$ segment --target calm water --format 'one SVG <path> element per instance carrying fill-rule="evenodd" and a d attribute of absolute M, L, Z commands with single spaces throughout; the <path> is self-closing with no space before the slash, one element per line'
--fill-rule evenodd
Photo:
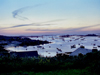
<path fill-rule="evenodd" d="M 45 36 L 41 37 L 37 37 L 39 38 L 35 37 L 29 37 L 30 39 L 35 40 L 46 40 L 50 42 L 51 42 L 53 43 L 36 46 L 32 46 L 22 47 L 21 46 L 14 48 L 16 47 L 7 47 L 7 50 L 14 51 L 18 51 L 16 52 L 21 51 L 38 51 L 38 54 L 44 56 L 45 58 L 45 56 L 49 57 L 50 56 L 51 57 L 56 55 L 56 53 L 60 53 L 71 52 L 75 51 L 76 49 L 80 47 L 80 45 L 84 45 L 85 47 L 85 48 L 89 49 L 93 49 L 93 47 L 97 47 L 98 50 L 100 50 L 100 48 L 99 49 L 98 44 L 100 46 L 100 38 L 98 37 L 86 37 L 72 36 L 67 38 L 66 36 L 66 38 L 62 38 L 58 36 Z M 76 48 L 71 48 L 72 45 L 76 45 Z M 93 45 L 94 44 L 96 45 Z"/>

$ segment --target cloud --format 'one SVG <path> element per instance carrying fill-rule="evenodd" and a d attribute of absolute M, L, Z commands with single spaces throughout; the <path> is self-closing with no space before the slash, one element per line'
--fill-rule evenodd
<path fill-rule="evenodd" d="M 51 29 L 47 29 L 43 30 L 45 29 L 40 29 L 41 32 L 42 31 L 81 31 L 79 30 L 92 27 L 99 26 L 100 26 L 100 24 L 96 24 L 96 25 L 87 26 L 83 27 L 75 28 L 61 29 L 62 28 L 58 29 L 53 29 L 49 30 Z M 48 24 L 36 23 L 31 23 L 29 24 L 22 24 L 9 27 L 0 28 L 1 30 L 4 29 L 15 28 L 28 26 L 46 26 L 55 25 L 53 24 Z M 35 31 L 40 30 L 38 29 L 26 29 L 26 31 Z"/>
<path fill-rule="evenodd" d="M 13 18 L 16 18 L 22 20 L 29 20 L 27 17 L 21 16 L 21 13 L 25 12 L 26 10 L 31 9 L 37 7 L 39 7 L 46 4 L 47 5 L 49 3 L 46 3 L 42 4 L 38 4 L 31 6 L 27 6 L 16 10 L 12 12 L 13 16 Z M 42 23 L 54 22 L 63 21 L 67 19 L 57 19 L 55 20 L 54 20 L 43 22 Z"/>
<path fill-rule="evenodd" d="M 31 23 L 29 24 L 22 24 L 9 27 L 0 28 L 1 30 L 4 29 L 15 28 L 28 26 L 49 26 L 54 24 L 48 24 L 36 23 Z"/>
<path fill-rule="evenodd" d="M 18 27 L 29 26 L 34 24 L 23 24 L 21 25 L 16 25 L 8 28 L 14 28 Z"/>
<path fill-rule="evenodd" d="M 56 31 L 67 32 L 65 31 L 70 32 L 68 31 L 72 32 L 81 31 L 79 30 L 92 27 L 99 26 L 100 26 L 100 24 L 96 24 L 96 25 L 87 26 L 83 27 L 75 28 L 61 29 L 62 28 L 56 29 L 26 29 L 26 31 Z"/>
<path fill-rule="evenodd" d="M 43 4 L 36 4 L 38 5 L 31 6 L 27 6 L 16 10 L 12 12 L 13 16 L 13 18 L 17 18 L 21 20 L 30 20 L 28 18 L 20 15 L 22 13 L 28 9 L 34 8 L 40 6 L 45 5 Z"/>
<path fill-rule="evenodd" d="M 67 19 L 55 19 L 57 20 L 53 20 L 42 22 L 43 23 L 55 22 L 63 21 Z"/>
<path fill-rule="evenodd" d="M 21 8 L 12 12 L 13 16 L 13 18 L 17 18 L 23 20 L 29 20 L 27 19 L 29 18 L 18 15 L 20 14 L 27 9 L 31 7 L 30 6 L 26 6 L 28 7 Z"/>
<path fill-rule="evenodd" d="M 0 28 L 0 29 L 4 29 L 15 28 L 20 27 L 33 25 L 34 24 L 20 24 L 22 25 L 17 25 L 9 27 Z"/>
<path fill-rule="evenodd" d="M 96 24 L 96 25 L 85 26 L 85 27 L 73 28 L 66 29 L 65 31 L 78 31 L 82 29 L 93 27 L 98 26 L 100 26 L 100 24 Z"/>
<path fill-rule="evenodd" d="M 58 29 L 26 29 L 26 31 L 56 31 L 60 29 Z"/>
<path fill-rule="evenodd" d="M 26 29 L 26 31 L 48 31 L 48 29 Z"/>
<path fill-rule="evenodd" d="M 52 24 L 48 22 L 52 22 L 63 21 L 67 19 L 56 19 L 57 20 L 44 21 L 46 22 L 35 23 L 23 24 L 13 26 L 9 27 L 0 28 L 0 29 L 4 29 L 15 28 L 27 26 L 46 26 L 55 25 L 57 24 Z M 18 15 L 17 14 L 17 16 L 18 16 Z M 15 17 L 16 17 L 16 16 L 15 15 Z M 8 24 L 7 23 L 7 25 L 8 25 Z"/>
<path fill-rule="evenodd" d="M 9 27 L 7 28 L 14 28 L 18 27 L 31 26 L 41 26 L 52 25 L 50 24 L 45 24 L 35 23 L 31 23 L 29 24 L 25 24 L 17 25 Z"/>

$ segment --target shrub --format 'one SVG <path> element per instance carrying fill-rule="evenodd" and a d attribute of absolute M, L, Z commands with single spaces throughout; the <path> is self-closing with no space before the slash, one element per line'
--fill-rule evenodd
<path fill-rule="evenodd" d="M 97 52 L 99 50 L 95 49 L 92 49 L 92 52 Z"/>
<path fill-rule="evenodd" d="M 80 46 L 80 48 L 86 48 L 84 46 Z"/>
<path fill-rule="evenodd" d="M 84 56 L 81 52 L 80 54 L 79 52 L 78 57 L 82 58 Z"/>

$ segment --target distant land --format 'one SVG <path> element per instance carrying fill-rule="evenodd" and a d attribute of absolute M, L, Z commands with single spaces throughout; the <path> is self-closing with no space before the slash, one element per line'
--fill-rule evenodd
<path fill-rule="evenodd" d="M 0 39 L 4 38 L 7 39 L 14 38 L 18 38 L 25 37 L 23 38 L 27 37 L 25 38 L 30 37 L 35 37 L 48 36 L 57 36 L 55 35 L 36 35 L 24 36 L 23 35 L 19 36 L 9 36 L 11 35 L 8 36 L 4 35 L 0 35 Z M 100 36 L 100 34 L 84 34 L 86 35 L 82 34 L 81 35 L 79 34 L 80 35 L 73 34 L 75 35 L 68 34 L 64 34 L 66 35 L 59 35 L 63 37 L 76 36 Z"/>

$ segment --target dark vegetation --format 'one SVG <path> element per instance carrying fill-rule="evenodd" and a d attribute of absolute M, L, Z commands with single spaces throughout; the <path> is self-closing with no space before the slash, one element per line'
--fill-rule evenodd
<path fill-rule="evenodd" d="M 14 36 L 0 36 L 0 41 L 6 41 L 8 43 L 4 43 L 0 45 L 6 45 L 11 44 L 12 41 L 16 41 L 21 43 L 19 44 L 17 45 L 19 46 L 25 46 L 23 45 L 28 46 L 30 45 L 31 46 L 43 44 L 51 43 L 51 42 L 39 40 L 32 40 L 26 37 Z"/>
<path fill-rule="evenodd" d="M 61 35 L 63 36 L 59 36 L 62 37 L 70 37 L 70 35 Z"/>
<path fill-rule="evenodd" d="M 85 36 L 97 36 L 99 35 L 93 34 L 88 34 Z"/>
<path fill-rule="evenodd" d="M 75 35 L 78 36 L 84 37 L 91 36 L 95 36 L 93 37 L 97 36 L 100 37 L 100 35 L 94 34 L 87 34 L 85 35 Z M 74 35 L 63 35 L 61 36 L 59 37 L 65 37 L 76 36 Z"/>
<path fill-rule="evenodd" d="M 1 74 L 5 73 L 9 73 L 9 74 L 13 72 L 20 72 L 18 71 L 25 72 L 36 72 L 34 73 L 41 72 L 57 71 L 66 70 L 64 71 L 71 70 L 84 70 L 88 73 L 95 74 L 100 74 L 100 51 L 96 51 L 94 52 L 85 54 L 87 55 L 80 54 L 77 56 L 73 56 L 75 57 L 71 56 L 65 55 L 62 56 L 58 54 L 57 56 L 53 57 L 42 57 L 34 58 L 36 57 L 29 58 L 25 57 L 27 58 L 13 57 L 1 56 L 0 59 L 0 70 Z M 83 75 L 85 75 L 84 72 Z"/>
<path fill-rule="evenodd" d="M 9 54 L 7 50 L 6 51 L 2 45 L 0 45 L 0 56 L 8 56 Z"/>
<path fill-rule="evenodd" d="M 19 43 L 20 46 L 26 46 L 24 45 L 28 46 L 32 46 L 37 45 L 51 43 L 47 41 L 35 40 L 28 40 L 26 41 L 22 41 L 20 45 Z"/>

